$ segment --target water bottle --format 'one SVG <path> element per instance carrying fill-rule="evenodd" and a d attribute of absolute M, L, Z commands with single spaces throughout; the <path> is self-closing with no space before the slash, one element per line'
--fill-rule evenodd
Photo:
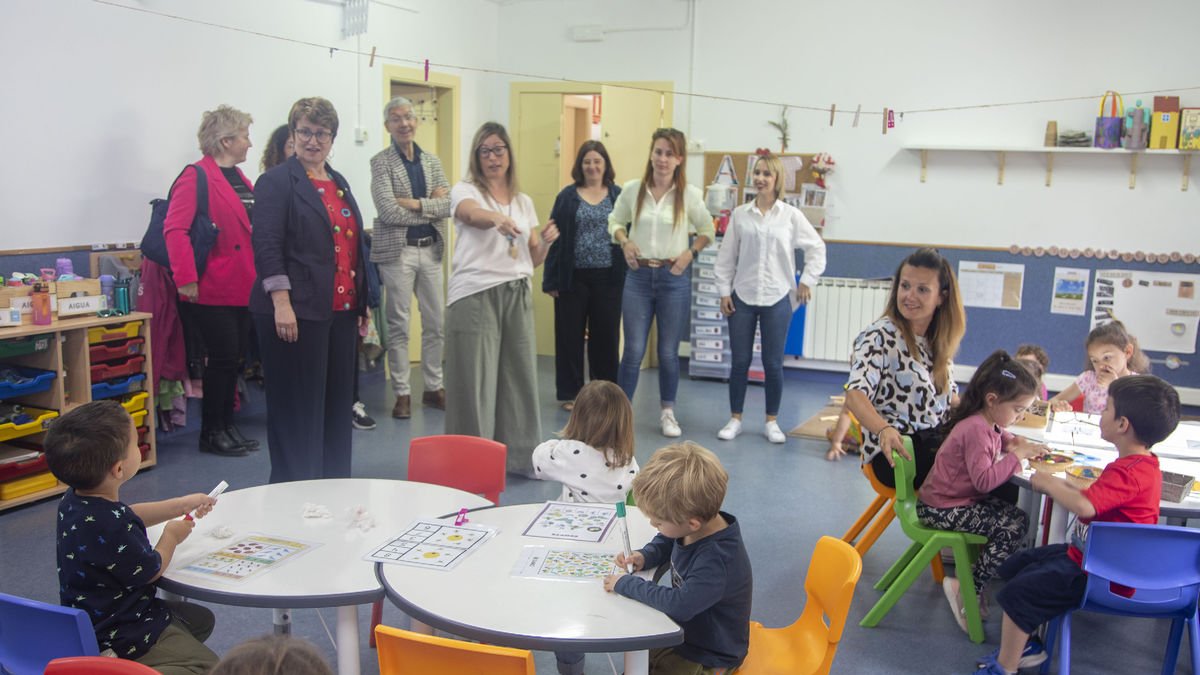
<path fill-rule="evenodd" d="M 63 257 L 61 258 L 57 258 L 55 266 L 57 274 L 57 277 L 61 277 L 65 274 L 74 274 L 72 259 Z"/>
<path fill-rule="evenodd" d="M 32 295 L 32 323 L 36 325 L 49 325 L 52 321 L 51 301 L 48 286 L 42 283 L 36 283 L 34 287 Z"/>
<path fill-rule="evenodd" d="M 102 274 L 99 278 L 103 295 L 105 295 L 107 299 L 107 306 L 110 310 L 115 308 L 114 285 L 114 279 L 113 275 L 107 274 Z"/>
<path fill-rule="evenodd" d="M 114 289 L 114 308 L 118 314 L 123 315 L 130 313 L 129 279 L 122 279 L 115 282 Z"/>

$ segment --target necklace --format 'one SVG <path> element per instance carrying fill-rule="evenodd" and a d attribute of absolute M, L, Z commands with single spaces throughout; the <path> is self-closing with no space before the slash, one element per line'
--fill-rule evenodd
<path fill-rule="evenodd" d="M 518 250 L 516 246 L 516 238 L 510 234 L 509 235 L 505 235 L 509 244 L 509 257 L 515 260 L 518 258 Z M 511 220 L 512 214 L 512 200 L 510 196 L 510 203 L 501 207 L 504 211 L 505 215 Z"/>

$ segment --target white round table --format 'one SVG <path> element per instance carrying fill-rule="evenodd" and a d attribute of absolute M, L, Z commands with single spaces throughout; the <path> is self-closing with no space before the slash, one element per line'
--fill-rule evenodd
<path fill-rule="evenodd" d="M 498 527 L 498 534 L 450 570 L 425 569 L 401 564 L 378 564 L 376 571 L 388 597 L 407 614 L 420 622 L 455 635 L 498 645 L 535 650 L 589 652 L 625 652 L 625 673 L 632 675 L 648 672 L 648 649 L 681 644 L 683 637 L 682 629 L 666 615 L 639 602 L 604 590 L 600 580 L 570 581 L 536 579 L 512 575 L 524 546 L 540 546 L 617 553 L 622 547 L 620 529 L 615 524 L 604 541 L 597 543 L 569 542 L 521 535 L 545 504 L 537 503 L 475 510 L 469 514 L 469 524 Z M 657 534 L 640 510 L 630 506 L 627 518 L 632 549 L 636 550 Z"/>
<path fill-rule="evenodd" d="M 369 479 L 328 479 L 263 485 L 224 493 L 208 517 L 197 520 L 193 533 L 177 549 L 169 567 L 157 583 L 165 591 L 190 598 L 226 605 L 283 609 L 338 607 L 337 639 L 338 672 L 344 675 L 360 673 L 357 606 L 382 599 L 384 594 L 371 562 L 363 558 L 416 519 L 433 517 L 490 504 L 485 498 L 448 487 L 408 481 Z M 238 582 L 223 582 L 174 573 L 197 558 L 220 549 L 247 534 L 258 534 L 321 544 L 273 568 Z M 353 525 L 354 510 L 361 506 L 374 520 L 375 526 L 365 531 Z M 304 518 L 305 504 L 326 506 L 331 518 Z M 209 534 L 220 525 L 232 529 L 233 538 L 218 539 Z M 150 540 L 156 543 L 162 531 L 162 524 L 148 530 Z"/>

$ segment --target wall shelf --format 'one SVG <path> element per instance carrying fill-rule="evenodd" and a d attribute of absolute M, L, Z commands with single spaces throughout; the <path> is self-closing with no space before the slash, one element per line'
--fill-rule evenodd
<path fill-rule="evenodd" d="M 1143 156 L 1182 157 L 1182 174 L 1181 191 L 1188 191 L 1192 157 L 1200 152 L 1193 150 L 1143 150 L 1107 149 L 1084 147 L 1055 147 L 1021 146 L 1004 147 L 959 145 L 936 145 L 915 144 L 904 146 L 904 149 L 919 152 L 921 161 L 920 182 L 925 183 L 929 151 L 948 152 L 969 152 L 996 153 L 998 160 L 998 185 L 1003 185 L 1006 161 L 1008 153 L 1033 154 L 1044 154 L 1046 161 L 1046 175 L 1045 184 L 1048 188 L 1052 185 L 1054 154 L 1103 154 L 1128 157 L 1130 162 L 1129 189 L 1135 189 L 1138 166 Z"/>

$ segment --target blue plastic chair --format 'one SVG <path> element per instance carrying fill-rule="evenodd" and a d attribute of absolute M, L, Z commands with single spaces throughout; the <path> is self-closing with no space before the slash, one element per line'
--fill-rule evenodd
<path fill-rule="evenodd" d="M 59 657 L 88 656 L 99 656 L 99 650 L 91 621 L 83 610 L 54 605 L 0 593 L 0 672 L 6 670 L 14 675 L 41 675 L 49 662 Z"/>
<path fill-rule="evenodd" d="M 1162 673 L 1168 675 L 1175 673 L 1184 624 L 1188 627 L 1193 673 L 1200 673 L 1200 621 L 1197 614 L 1197 603 L 1200 596 L 1200 531 L 1192 528 L 1139 524 L 1099 522 L 1091 524 L 1084 553 L 1083 570 L 1089 574 L 1083 600 L 1079 608 L 1053 620 L 1049 626 L 1045 647 L 1048 656 L 1052 657 L 1057 635 L 1060 675 L 1067 675 L 1070 669 L 1071 617 L 1073 611 L 1083 610 L 1123 616 L 1172 619 Z M 1126 598 L 1112 592 L 1110 582 L 1137 589 L 1132 597 Z M 1048 674 L 1051 659 L 1047 658 L 1039 672 Z"/>

